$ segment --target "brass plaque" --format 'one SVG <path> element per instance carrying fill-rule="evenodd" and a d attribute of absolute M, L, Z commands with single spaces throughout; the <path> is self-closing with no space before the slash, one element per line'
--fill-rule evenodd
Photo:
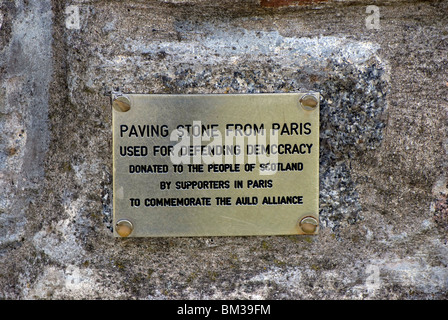
<path fill-rule="evenodd" d="M 116 94 L 112 95 L 113 129 L 113 191 L 114 235 L 125 237 L 278 235 L 297 234 L 316 234 L 318 229 L 319 172 L 319 94 L 286 93 L 282 94 L 244 94 L 174 95 Z"/>

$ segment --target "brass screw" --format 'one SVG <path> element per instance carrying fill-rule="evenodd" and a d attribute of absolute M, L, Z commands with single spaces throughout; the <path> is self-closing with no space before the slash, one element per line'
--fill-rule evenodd
<path fill-rule="evenodd" d="M 117 221 L 115 229 L 119 236 L 120 235 L 122 237 L 127 237 L 132 233 L 133 229 L 133 224 L 128 220 L 125 219 Z"/>
<path fill-rule="evenodd" d="M 304 233 L 311 234 L 315 232 L 317 228 L 319 223 L 318 222 L 314 217 L 308 216 L 304 218 L 299 222 L 300 229 L 301 228 Z"/>
<path fill-rule="evenodd" d="M 312 94 L 305 94 L 300 100 L 300 102 L 302 106 L 305 110 L 314 110 L 317 106 L 319 101 L 318 100 L 316 96 Z"/>
<path fill-rule="evenodd" d="M 131 107 L 130 100 L 125 96 L 118 96 L 113 100 L 112 105 L 115 110 L 119 112 L 125 112 L 129 111 Z"/>

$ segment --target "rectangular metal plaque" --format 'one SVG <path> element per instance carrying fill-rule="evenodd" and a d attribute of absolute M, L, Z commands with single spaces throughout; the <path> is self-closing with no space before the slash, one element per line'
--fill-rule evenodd
<path fill-rule="evenodd" d="M 113 189 L 114 235 L 134 237 L 184 236 L 221 236 L 313 234 L 317 233 L 319 189 L 319 94 L 286 93 L 280 94 L 145 95 L 137 94 L 113 95 Z"/>

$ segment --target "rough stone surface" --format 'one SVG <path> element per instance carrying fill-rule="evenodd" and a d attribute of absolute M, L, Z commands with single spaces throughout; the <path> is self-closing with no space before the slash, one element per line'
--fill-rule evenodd
<path fill-rule="evenodd" d="M 0 11 L 0 212 L 0 299 L 416 299 L 446 299 L 448 290 L 448 191 L 447 182 L 448 118 L 448 3 L 444 1 L 376 1 L 380 11 L 380 30 L 366 28 L 366 8 L 370 3 L 363 1 L 322 2 L 276 8 L 264 7 L 257 0 L 107 1 L 14 1 L 1 1 Z M 315 91 L 321 92 L 320 207 L 321 228 L 319 236 L 222 237 L 114 239 L 112 233 L 111 91 L 139 93 L 245 93 Z M 79 28 L 73 14 L 65 11 L 70 4 L 79 8 Z"/>

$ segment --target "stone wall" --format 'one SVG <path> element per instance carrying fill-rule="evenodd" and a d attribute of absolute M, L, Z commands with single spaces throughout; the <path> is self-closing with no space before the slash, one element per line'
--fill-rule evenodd
<path fill-rule="evenodd" d="M 100 1 L 2 0 L 0 11 L 0 299 L 403 299 L 447 299 L 448 284 L 448 191 L 447 184 L 448 116 L 448 1 L 237 1 L 171 0 Z M 321 93 L 320 180 L 320 231 L 318 236 L 218 237 L 117 239 L 112 235 L 112 145 L 110 96 L 112 91 L 139 93 L 228 93 L 300 92 L 313 90 Z M 379 24 L 370 29 L 368 4 L 379 9 Z"/>

